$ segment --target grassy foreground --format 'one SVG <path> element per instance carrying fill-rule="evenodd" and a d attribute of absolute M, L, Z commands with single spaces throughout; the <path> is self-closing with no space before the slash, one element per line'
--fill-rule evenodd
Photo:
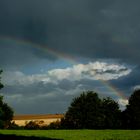
<path fill-rule="evenodd" d="M 42 138 L 43 137 L 47 139 L 48 138 L 64 140 L 140 140 L 140 130 L 0 130 L 0 134 L 6 134 L 4 135 L 15 134 L 17 136 L 26 136 L 27 138 L 31 136 L 34 136 L 38 138 Z"/>

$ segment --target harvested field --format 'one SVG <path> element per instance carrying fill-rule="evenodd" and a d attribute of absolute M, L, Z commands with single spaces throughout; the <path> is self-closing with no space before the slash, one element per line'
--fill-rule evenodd
<path fill-rule="evenodd" d="M 48 125 L 53 122 L 59 121 L 65 116 L 62 114 L 49 114 L 45 115 L 18 115 L 14 116 L 13 120 L 15 123 L 16 124 L 20 126 L 25 126 L 26 124 L 27 123 L 31 121 L 33 121 L 40 125 Z"/>

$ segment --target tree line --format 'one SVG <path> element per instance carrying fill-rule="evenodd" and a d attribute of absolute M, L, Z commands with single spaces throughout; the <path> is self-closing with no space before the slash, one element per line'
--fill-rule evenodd
<path fill-rule="evenodd" d="M 125 110 L 121 111 L 119 108 L 119 104 L 112 99 L 108 97 L 103 99 L 99 98 L 98 94 L 93 91 L 88 91 L 83 93 L 78 97 L 74 98 L 64 117 L 61 122 L 62 127 L 69 129 L 140 129 L 140 90 L 135 90 L 133 94 L 130 96 L 128 105 L 127 105 Z"/>
<path fill-rule="evenodd" d="M 98 94 L 97 93 L 93 91 L 89 91 L 83 92 L 80 96 L 73 99 L 64 116 L 64 118 L 62 118 L 60 122 L 54 122 L 47 126 L 43 126 L 42 128 L 37 124 L 33 122 L 29 122 L 23 129 L 140 129 L 140 90 L 135 90 L 131 96 L 130 96 L 128 105 L 126 105 L 126 109 L 122 111 L 120 110 L 119 105 L 116 101 L 109 97 L 105 98 L 99 98 Z M 14 111 L 12 109 L 8 104 L 3 101 L 3 97 L 1 95 L 0 98 L 0 128 L 6 128 L 13 129 L 20 128 L 15 124 L 10 122 L 13 118 Z M 0 80 L 0 89 L 4 87 Z M 2 71 L 0 71 L 1 75 Z M 1 76 L 0 79 L 1 81 Z"/>

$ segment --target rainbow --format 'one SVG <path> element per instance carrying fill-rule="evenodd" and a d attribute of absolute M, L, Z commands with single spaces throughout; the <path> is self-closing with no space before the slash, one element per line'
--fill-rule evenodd
<path fill-rule="evenodd" d="M 27 47 L 28 46 L 39 49 L 40 50 L 47 53 L 52 55 L 60 59 L 66 60 L 70 63 L 72 64 L 76 64 L 78 63 L 74 60 L 77 59 L 67 54 L 63 53 L 60 52 L 55 49 L 50 48 L 45 45 L 43 45 L 31 42 L 32 41 L 18 39 L 11 37 L 1 37 L 0 35 L 0 41 L 3 41 L 9 43 L 9 44 L 22 45 Z"/>
<path fill-rule="evenodd" d="M 128 100 L 128 98 L 129 97 L 125 96 L 125 94 L 112 84 L 108 81 L 102 80 L 100 80 L 103 85 L 106 85 L 107 89 L 112 92 L 114 93 L 119 97 L 124 100 Z"/>
<path fill-rule="evenodd" d="M 48 47 L 45 45 L 43 45 L 37 44 L 27 40 L 23 40 L 11 37 L 8 37 L 0 36 L 0 41 L 8 42 L 8 43 L 17 45 L 30 46 L 34 48 L 36 48 L 42 51 L 50 54 L 54 56 L 63 60 L 65 60 L 70 63 L 75 65 L 78 64 L 78 63 L 75 58 L 70 56 L 67 54 L 62 53 L 58 51 Z M 116 94 L 116 96 L 117 96 L 122 99 L 127 100 L 129 99 L 118 89 L 110 83 L 108 81 L 102 80 L 98 80 L 106 87 L 107 87 L 108 90 Z"/>

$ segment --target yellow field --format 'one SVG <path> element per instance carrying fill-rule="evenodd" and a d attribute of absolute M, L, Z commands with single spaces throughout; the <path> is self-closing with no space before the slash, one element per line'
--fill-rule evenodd
<path fill-rule="evenodd" d="M 48 125 L 53 122 L 60 121 L 62 117 L 63 119 L 64 115 L 60 114 L 49 114 L 45 115 L 18 115 L 14 116 L 13 121 L 14 122 L 16 122 L 14 123 L 20 126 L 25 126 L 28 122 L 33 121 L 42 126 L 44 125 Z"/>

